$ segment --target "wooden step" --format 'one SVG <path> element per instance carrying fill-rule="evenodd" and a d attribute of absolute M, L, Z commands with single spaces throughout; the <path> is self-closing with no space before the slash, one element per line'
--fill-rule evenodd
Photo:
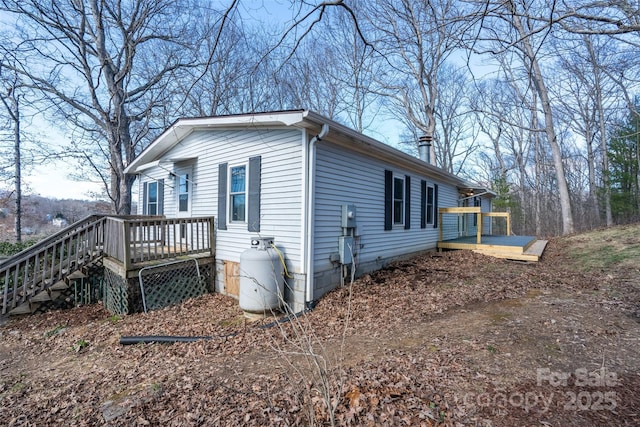
<path fill-rule="evenodd" d="M 52 290 L 56 291 L 68 289 L 69 285 L 63 280 L 60 280 L 62 281 L 59 281 L 50 286 L 49 289 Z"/>
<path fill-rule="evenodd" d="M 71 280 L 84 279 L 88 277 L 88 276 L 83 273 L 79 270 L 77 270 L 67 276 L 67 279 Z"/>
<path fill-rule="evenodd" d="M 533 255 L 538 257 L 538 258 L 543 255 L 542 254 L 544 251 L 548 242 L 547 240 L 536 240 L 536 242 L 529 247 L 524 253 L 526 255 Z"/>
<path fill-rule="evenodd" d="M 61 291 L 52 291 L 46 290 L 40 292 L 30 299 L 31 302 L 38 302 L 51 301 L 56 299 L 61 295 Z"/>
<path fill-rule="evenodd" d="M 538 257 L 534 255 L 528 255 L 523 253 L 507 252 L 493 251 L 489 250 L 477 249 L 472 251 L 478 253 L 485 255 L 497 258 L 513 260 L 534 262 L 538 262 Z"/>
<path fill-rule="evenodd" d="M 519 253 L 512 251 L 503 251 L 496 249 L 486 248 L 488 249 L 475 249 L 474 252 L 498 258 L 522 261 L 534 262 L 538 262 L 545 248 L 548 241 L 544 240 L 536 240 L 533 244 L 529 245 L 528 249 Z"/>
<path fill-rule="evenodd" d="M 22 304 L 9 311 L 9 315 L 13 315 L 30 314 L 36 311 L 40 305 L 40 303 L 36 302 L 32 303 L 28 302 L 26 302 Z"/>

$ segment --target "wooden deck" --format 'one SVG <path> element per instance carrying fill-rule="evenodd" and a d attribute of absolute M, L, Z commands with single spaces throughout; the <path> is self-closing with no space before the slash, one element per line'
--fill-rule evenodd
<path fill-rule="evenodd" d="M 542 254 L 547 243 L 547 240 L 539 240 L 533 236 L 511 236 L 489 235 L 481 235 L 478 243 L 478 236 L 465 236 L 454 239 L 440 241 L 437 245 L 438 249 L 462 249 L 469 250 L 491 256 L 500 258 L 518 260 L 524 261 L 537 262 Z"/>
<path fill-rule="evenodd" d="M 70 286 L 70 279 L 75 272 L 82 273 L 96 261 L 101 261 L 125 280 L 136 275 L 141 268 L 175 259 L 196 258 L 206 258 L 213 260 L 215 250 L 213 217 L 201 217 L 168 219 L 161 216 L 114 216 L 92 215 L 39 242 L 27 249 L 0 263 L 0 316 L 33 312 L 41 302 L 52 300 Z"/>

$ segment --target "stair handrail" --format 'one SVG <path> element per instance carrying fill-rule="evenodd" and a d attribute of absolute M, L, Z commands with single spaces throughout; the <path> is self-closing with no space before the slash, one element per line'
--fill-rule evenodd
<path fill-rule="evenodd" d="M 84 229 L 86 225 L 90 225 L 97 221 L 103 220 L 109 215 L 92 214 L 68 226 L 62 230 L 45 238 L 37 242 L 33 245 L 19 252 L 0 262 L 0 274 L 7 268 L 16 263 L 18 263 L 47 247 L 52 243 L 60 239 L 75 234 L 80 229 Z"/>
<path fill-rule="evenodd" d="M 104 236 L 99 235 L 104 230 L 105 215 L 90 215 L 52 235 L 11 257 L 0 265 L 1 293 L 0 297 L 1 305 L 0 315 L 4 315 L 13 308 L 29 299 L 27 293 L 32 296 L 36 293 L 45 289 L 53 284 L 54 275 L 59 274 L 60 270 L 64 265 L 71 266 L 74 255 L 78 260 L 79 251 L 64 257 L 60 256 L 58 264 L 52 258 L 51 269 L 46 268 L 42 269 L 38 266 L 34 269 L 32 267 L 46 259 L 50 249 L 54 255 L 56 249 L 64 252 L 66 243 L 78 239 L 81 234 L 93 229 L 100 232 L 91 241 L 92 248 L 84 248 L 82 253 L 87 254 L 91 253 L 93 259 L 101 255 L 101 251 L 95 251 L 103 245 Z M 44 280 L 47 272 L 50 273 L 50 282 L 46 284 Z M 17 293 L 20 286 L 23 286 L 23 294 L 18 298 Z M 22 285 L 17 284 L 22 278 Z"/>

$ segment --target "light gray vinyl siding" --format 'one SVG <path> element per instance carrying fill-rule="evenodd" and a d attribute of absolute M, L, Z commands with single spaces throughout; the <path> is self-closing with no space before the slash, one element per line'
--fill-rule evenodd
<path fill-rule="evenodd" d="M 383 162 L 324 141 L 317 145 L 316 158 L 314 226 L 314 272 L 323 271 L 334 268 L 329 259 L 330 255 L 338 251 L 338 239 L 341 234 L 341 205 L 346 204 L 355 204 L 357 229 L 356 233 L 360 238 L 359 262 L 364 263 L 403 255 L 436 247 L 438 236 L 438 229 L 429 224 L 425 229 L 420 228 L 420 180 L 426 180 L 429 185 L 438 184 L 438 203 L 440 207 L 449 206 L 456 206 L 457 194 L 456 187 Z M 385 200 L 384 177 L 385 170 L 392 170 L 395 175 L 403 178 L 407 175 L 411 177 L 411 214 L 410 229 L 405 229 L 403 225 L 394 225 L 392 230 L 384 231 L 384 208 Z"/>
<path fill-rule="evenodd" d="M 230 166 L 248 163 L 250 157 L 262 156 L 261 169 L 260 235 L 274 237 L 276 245 L 285 255 L 291 273 L 301 270 L 301 250 L 300 245 L 302 232 L 301 213 L 303 196 L 302 187 L 303 152 L 301 131 L 294 129 L 239 129 L 196 131 L 188 136 L 161 157 L 165 159 L 191 159 L 175 165 L 182 169 L 186 164 L 192 167 L 192 176 L 190 216 L 217 216 L 218 200 L 218 165 L 226 162 Z M 216 230 L 216 259 L 239 262 L 240 254 L 250 247 L 251 238 L 259 233 L 248 232 L 246 223 L 237 224 L 227 223 L 227 230 Z M 165 216 L 177 217 L 177 183 L 165 181 Z M 162 175 L 165 179 L 169 174 L 152 167 L 145 175 Z M 173 165 L 169 163 L 163 168 L 172 169 Z"/>

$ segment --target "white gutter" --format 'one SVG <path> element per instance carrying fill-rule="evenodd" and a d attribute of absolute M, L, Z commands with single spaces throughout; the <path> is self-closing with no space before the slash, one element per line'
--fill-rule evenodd
<path fill-rule="evenodd" d="M 316 144 L 322 140 L 329 132 L 329 127 L 326 123 L 322 125 L 320 133 L 311 139 L 309 143 L 309 147 L 307 177 L 307 215 L 308 213 L 306 236 L 306 262 L 305 260 L 306 281 L 305 304 L 313 301 L 313 292 L 314 274 L 313 267 L 314 253 L 313 249 L 314 243 L 314 238 L 313 234 L 314 226 L 314 200 L 315 178 L 315 152 Z"/>
<path fill-rule="evenodd" d="M 475 194 L 471 196 L 468 196 L 463 198 L 459 198 L 458 201 L 459 202 L 469 199 L 477 197 L 480 197 L 487 194 L 491 194 L 491 192 L 487 191 L 484 192 L 479 194 Z"/>

